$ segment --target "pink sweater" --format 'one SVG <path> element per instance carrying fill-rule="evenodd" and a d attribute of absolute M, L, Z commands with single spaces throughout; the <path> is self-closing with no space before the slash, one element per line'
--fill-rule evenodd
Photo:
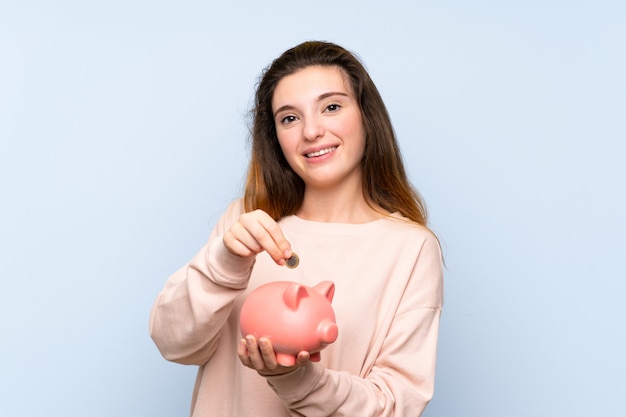
<path fill-rule="evenodd" d="M 438 328 L 442 304 L 443 286 L 441 254 L 437 240 L 427 229 L 393 216 L 364 224 L 343 224 L 311 222 L 290 215 L 278 223 L 300 258 L 300 265 L 294 269 L 277 266 L 265 252 L 252 259 L 241 258 L 228 253 L 223 244 L 223 234 L 243 211 L 241 199 L 231 205 L 215 227 L 207 243 L 189 263 L 169 278 L 153 307 L 150 320 L 151 335 L 163 356 L 170 361 L 199 366 L 190 413 L 194 417 L 217 416 L 233 417 L 328 416 L 420 416 L 433 394 Z M 310 364 L 286 375 L 265 378 L 240 363 L 235 350 L 240 336 L 238 319 L 240 308 L 248 293 L 259 285 L 272 280 L 291 280 L 312 286 L 323 280 L 332 280 L 336 287 L 333 302 L 339 333 L 338 339 L 321 352 L 321 362 Z"/>

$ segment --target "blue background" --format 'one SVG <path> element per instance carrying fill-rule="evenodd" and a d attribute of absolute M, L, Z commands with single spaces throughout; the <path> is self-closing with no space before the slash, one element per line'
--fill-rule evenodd
<path fill-rule="evenodd" d="M 284 50 L 308 38 L 335 41 L 360 54 L 388 105 L 412 180 L 428 202 L 433 228 L 442 240 L 447 261 L 446 298 L 440 341 L 436 393 L 425 417 L 626 416 L 625 223 L 626 7 L 622 1 L 477 1 L 353 2 L 153 1 L 58 1 L 0 0 L 0 334 L 0 416 L 187 416 L 196 368 L 167 363 L 147 336 L 150 305 L 168 276 L 197 252 L 228 202 L 240 195 L 247 159 L 247 114 L 259 71 Z"/>

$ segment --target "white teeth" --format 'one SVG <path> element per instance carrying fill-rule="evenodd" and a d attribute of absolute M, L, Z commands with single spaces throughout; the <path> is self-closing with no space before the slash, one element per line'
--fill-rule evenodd
<path fill-rule="evenodd" d="M 319 151 L 306 154 L 305 156 L 308 158 L 316 157 L 329 153 L 333 151 L 337 148 L 336 146 L 328 148 L 324 149 L 323 149 Z"/>

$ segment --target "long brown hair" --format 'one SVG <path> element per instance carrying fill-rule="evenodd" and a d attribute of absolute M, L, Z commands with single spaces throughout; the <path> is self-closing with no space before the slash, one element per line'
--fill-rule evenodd
<path fill-rule="evenodd" d="M 278 142 L 272 108 L 273 95 L 278 82 L 284 77 L 304 68 L 312 66 L 337 66 L 346 74 L 361 110 L 366 135 L 364 155 L 362 162 L 362 185 L 365 198 L 371 204 L 391 213 L 396 212 L 413 221 L 423 225 L 427 222 L 425 205 L 416 190 L 409 183 L 389 115 L 381 96 L 363 65 L 357 57 L 345 49 L 333 43 L 314 41 L 307 41 L 286 51 L 264 71 L 257 87 L 253 112 L 252 141 L 252 153 L 245 186 L 244 201 L 246 211 L 262 209 L 276 220 L 295 213 L 300 207 L 304 196 L 305 184 L 289 165 Z"/>

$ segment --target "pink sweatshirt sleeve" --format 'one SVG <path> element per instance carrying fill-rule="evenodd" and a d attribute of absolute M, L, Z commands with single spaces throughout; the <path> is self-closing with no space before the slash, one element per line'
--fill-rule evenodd
<path fill-rule="evenodd" d="M 184 364 L 202 365 L 210 358 L 214 351 L 222 328 L 229 315 L 237 295 L 246 288 L 254 262 L 254 258 L 245 259 L 231 254 L 223 245 L 223 236 L 226 229 L 238 218 L 242 211 L 240 201 L 232 204 L 220 220 L 211 234 L 206 244 L 187 265 L 176 272 L 169 278 L 152 307 L 149 327 L 151 336 L 163 356 L 168 360 Z"/>
<path fill-rule="evenodd" d="M 420 416 L 433 395 L 438 331 L 443 295 L 443 280 L 440 248 L 435 238 L 424 241 L 403 298 L 381 349 L 371 365 L 359 376 L 327 369 L 320 363 L 311 363 L 288 374 L 279 376 L 267 377 L 268 383 L 281 398 L 294 416 L 314 415 L 337 416 Z"/>

